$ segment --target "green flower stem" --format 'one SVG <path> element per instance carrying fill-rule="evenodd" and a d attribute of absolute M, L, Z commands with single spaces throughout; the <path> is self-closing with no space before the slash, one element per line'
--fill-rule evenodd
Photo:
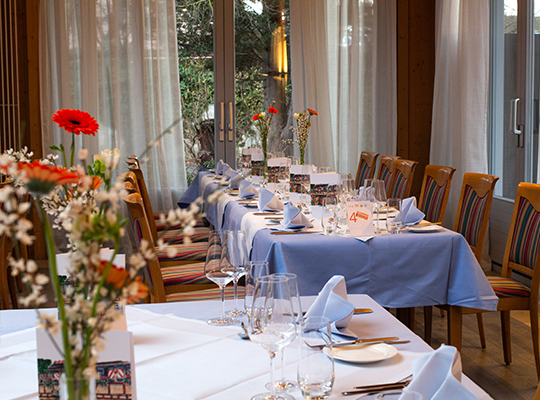
<path fill-rule="evenodd" d="M 55 295 L 58 305 L 59 320 L 62 322 L 61 328 L 64 347 L 64 366 L 66 377 L 73 377 L 73 372 L 69 337 L 68 332 L 68 325 L 66 320 L 64 299 L 60 287 L 56 264 L 56 253 L 52 229 L 41 204 L 41 196 L 38 195 L 35 199 L 37 208 L 44 227 L 45 236 L 49 263 L 50 277 Z M 73 380 L 67 379 L 67 384 L 69 399 L 75 399 L 75 389 Z"/>
<path fill-rule="evenodd" d="M 74 165 L 75 146 L 75 133 L 72 133 L 71 151 L 71 154 L 70 167 L 73 167 Z M 66 165 L 65 163 L 64 165 Z"/>

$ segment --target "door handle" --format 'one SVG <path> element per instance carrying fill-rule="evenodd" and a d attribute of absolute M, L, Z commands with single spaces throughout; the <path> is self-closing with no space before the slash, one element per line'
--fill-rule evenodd
<path fill-rule="evenodd" d="M 228 138 L 229 142 L 232 142 L 234 140 L 233 133 L 233 109 L 232 102 L 229 102 L 229 115 L 228 134 Z"/>
<path fill-rule="evenodd" d="M 517 123 L 517 118 L 518 102 L 521 100 L 518 98 L 511 100 L 511 106 L 512 110 L 511 111 L 512 115 L 511 120 L 511 128 L 510 126 L 511 133 L 518 135 L 521 135 L 522 133 L 521 129 L 519 129 L 519 125 Z"/>
<path fill-rule="evenodd" d="M 224 102 L 221 102 L 221 117 L 220 128 L 219 141 L 222 142 L 224 141 Z"/>

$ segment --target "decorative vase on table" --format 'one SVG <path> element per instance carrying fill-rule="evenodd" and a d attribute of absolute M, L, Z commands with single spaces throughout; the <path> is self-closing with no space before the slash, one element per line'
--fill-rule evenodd
<path fill-rule="evenodd" d="M 305 151 L 307 146 L 309 135 L 309 129 L 311 126 L 311 116 L 318 116 L 318 113 L 314 110 L 308 108 L 303 112 L 294 114 L 294 118 L 296 119 L 296 127 L 292 127 L 293 131 L 297 138 L 291 141 L 293 143 L 297 143 L 299 148 L 300 156 L 300 164 L 303 165 L 305 164 Z"/>
<path fill-rule="evenodd" d="M 271 122 L 274 114 L 278 114 L 278 110 L 272 106 L 268 108 L 268 113 L 263 112 L 256 114 L 253 118 L 260 132 L 262 145 L 263 157 L 263 175 L 266 176 L 267 166 L 267 148 L 268 138 L 270 127 Z M 276 102 L 274 100 L 273 104 Z"/>
<path fill-rule="evenodd" d="M 47 301 L 43 288 L 51 281 L 58 307 L 57 315 L 38 311 L 38 326 L 44 329 L 52 340 L 58 332 L 61 339 L 55 345 L 62 355 L 64 379 L 59 381 L 59 389 L 65 399 L 76 400 L 88 399 L 95 386 L 97 355 L 106 345 L 102 335 L 110 329 L 112 322 L 122 314 L 116 311 L 116 306 L 143 301 L 148 296 L 148 288 L 142 281 L 140 269 L 146 266 L 147 261 L 155 257 L 155 244 L 140 242 L 140 252 L 132 255 L 124 269 L 114 265 L 127 220 L 120 217 L 119 202 L 125 194 L 122 175 L 113 181 L 112 176 L 120 157 L 119 149 L 105 150 L 88 166 L 86 162 L 88 153 L 84 148 L 77 152 L 81 165 L 75 165 L 75 135 L 95 135 L 99 126 L 89 114 L 78 110 L 63 109 L 54 114 L 52 121 L 72 134 L 69 161 L 63 145 L 49 147 L 61 155 L 49 155 L 43 160 L 31 160 L 33 154 L 25 148 L 19 151 L 9 150 L 0 156 L 0 172 L 11 177 L 13 185 L 4 185 L 0 190 L 0 206 L 4 212 L 0 221 L 0 229 L 12 240 L 14 247 L 13 256 L 8 260 L 14 275 L 21 274 L 30 294 L 20 300 L 24 307 L 40 307 Z M 49 265 L 49 277 L 39 271 L 35 261 L 21 257 L 21 245 L 32 245 L 35 238 L 29 234 L 34 225 L 25 217 L 32 204 L 24 200 L 27 193 L 32 196 L 43 226 Z M 69 241 L 69 286 L 62 287 L 57 269 L 53 227 L 64 231 Z M 178 224 L 185 228 L 194 226 L 199 207 L 194 205 L 184 214 L 169 213 L 165 222 L 171 226 Z M 102 260 L 99 252 L 106 245 L 115 247 L 109 260 Z M 67 167 L 57 166 L 56 161 L 60 156 Z M 162 239 L 158 244 L 160 248 L 167 249 Z M 48 215 L 54 220 L 52 227 Z"/>

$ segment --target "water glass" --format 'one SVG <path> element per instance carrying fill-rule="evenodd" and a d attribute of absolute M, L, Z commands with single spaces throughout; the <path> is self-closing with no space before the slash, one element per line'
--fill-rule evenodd
<path fill-rule="evenodd" d="M 338 212 L 340 209 L 340 205 L 336 197 L 324 197 L 323 200 L 323 206 L 321 216 L 321 224 L 326 235 L 335 235 L 339 227 L 337 217 L 338 219 Z"/>
<path fill-rule="evenodd" d="M 401 232 L 402 226 L 402 222 L 401 217 L 399 221 L 394 221 L 394 217 L 389 216 L 394 214 L 394 210 L 400 213 L 402 205 L 402 200 L 398 198 L 391 198 L 387 200 L 388 207 L 387 208 L 386 225 L 388 233 L 393 234 L 397 234 Z"/>
<path fill-rule="evenodd" d="M 307 399 L 325 399 L 330 397 L 335 377 L 334 372 L 334 364 L 332 346 L 323 348 L 311 346 L 327 343 L 332 343 L 331 329 L 329 319 L 324 317 L 309 317 L 305 319 L 300 332 L 300 358 L 298 362 L 298 380 L 302 394 Z"/>
<path fill-rule="evenodd" d="M 249 320 L 252 305 L 253 301 L 253 295 L 255 288 L 256 280 L 261 277 L 269 275 L 269 267 L 267 261 L 251 261 L 249 265 L 245 280 L 245 289 L 244 306 Z"/>

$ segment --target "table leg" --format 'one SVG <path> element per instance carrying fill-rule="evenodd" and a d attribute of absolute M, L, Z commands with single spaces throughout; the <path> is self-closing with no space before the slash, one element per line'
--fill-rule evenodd
<path fill-rule="evenodd" d="M 450 306 L 448 317 L 448 336 L 449 344 L 455 347 L 459 351 L 461 352 L 462 338 L 462 311 L 461 307 L 457 306 Z"/>

